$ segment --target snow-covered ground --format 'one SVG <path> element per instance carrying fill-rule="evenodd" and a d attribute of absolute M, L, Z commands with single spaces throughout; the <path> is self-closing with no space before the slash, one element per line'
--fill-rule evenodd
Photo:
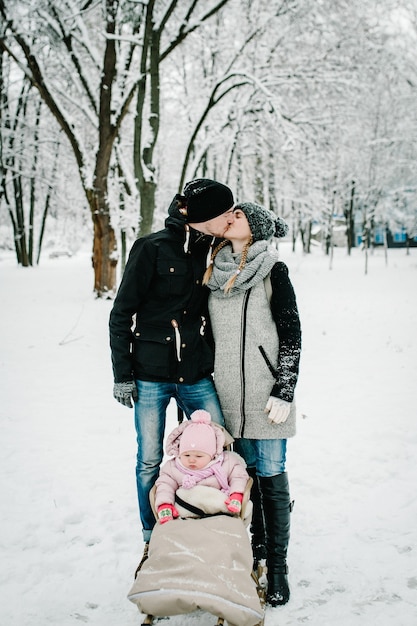
<path fill-rule="evenodd" d="M 288 470 L 295 502 L 289 558 L 292 598 L 288 605 L 267 612 L 265 626 L 292 626 L 305 623 L 314 626 L 415 626 L 417 621 L 417 427 L 415 398 L 417 377 L 417 250 L 390 250 L 387 267 L 381 249 L 370 257 L 369 273 L 365 276 L 363 253 L 357 249 L 349 259 L 343 249 L 336 249 L 332 270 L 320 249 L 306 257 L 281 243 L 280 254 L 288 264 L 297 295 L 303 327 L 302 369 L 298 387 L 298 435 L 289 442 Z M 88 253 L 71 258 L 45 259 L 39 269 L 19 269 L 12 257 L 0 255 L 0 280 L 2 297 L 0 337 L 1 509 L 0 534 L 0 624 L 23 626 L 74 626 L 79 623 L 101 626 L 134 626 L 142 623 L 136 607 L 125 599 L 143 546 L 139 529 L 134 478 L 135 450 L 133 412 L 113 401 L 107 325 L 111 302 L 92 298 L 93 275 Z M 215 624 L 213 616 L 200 614 L 170 619 L 172 625 Z M 175 410 L 171 406 L 167 430 L 175 426 Z"/>

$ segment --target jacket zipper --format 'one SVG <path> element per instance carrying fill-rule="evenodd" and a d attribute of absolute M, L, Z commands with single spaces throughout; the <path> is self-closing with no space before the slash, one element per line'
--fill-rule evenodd
<path fill-rule="evenodd" d="M 251 288 L 245 292 L 242 307 L 242 312 L 240 336 L 240 343 L 241 347 L 240 356 L 240 372 L 241 394 L 240 412 L 241 416 L 241 421 L 239 433 L 239 437 L 242 438 L 243 436 L 246 417 L 245 414 L 245 355 L 246 333 L 246 325 L 248 301 L 251 290 Z"/>

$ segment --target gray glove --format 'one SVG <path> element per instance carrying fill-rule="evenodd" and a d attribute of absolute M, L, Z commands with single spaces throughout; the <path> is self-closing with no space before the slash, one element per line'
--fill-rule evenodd
<path fill-rule="evenodd" d="M 113 395 L 115 399 L 123 405 L 127 407 L 132 408 L 132 404 L 131 400 L 133 399 L 134 402 L 138 400 L 138 393 L 135 381 L 131 381 L 125 382 L 114 383 L 113 391 Z"/>

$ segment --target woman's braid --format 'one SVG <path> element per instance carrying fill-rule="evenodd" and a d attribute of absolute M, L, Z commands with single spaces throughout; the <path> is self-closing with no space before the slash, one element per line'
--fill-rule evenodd
<path fill-rule="evenodd" d="M 230 292 L 238 276 L 244 267 L 246 263 L 249 249 L 253 242 L 253 237 L 251 236 L 249 240 L 245 245 L 242 251 L 241 258 L 239 265 L 235 273 L 230 277 L 225 286 L 224 291 L 226 294 Z"/>
<path fill-rule="evenodd" d="M 226 245 L 230 243 L 228 240 L 223 240 L 223 241 L 219 243 L 213 251 L 210 260 L 210 262 L 203 276 L 203 282 L 202 280 L 203 285 L 209 284 L 208 283 L 213 271 L 213 267 L 214 259 L 218 252 Z"/>

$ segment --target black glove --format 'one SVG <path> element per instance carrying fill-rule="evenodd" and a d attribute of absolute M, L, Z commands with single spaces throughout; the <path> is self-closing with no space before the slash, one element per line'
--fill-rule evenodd
<path fill-rule="evenodd" d="M 133 399 L 134 402 L 138 400 L 138 393 L 135 381 L 131 381 L 125 382 L 114 383 L 113 391 L 113 395 L 116 400 L 122 404 L 127 407 L 132 408 L 132 404 L 131 400 Z"/>

